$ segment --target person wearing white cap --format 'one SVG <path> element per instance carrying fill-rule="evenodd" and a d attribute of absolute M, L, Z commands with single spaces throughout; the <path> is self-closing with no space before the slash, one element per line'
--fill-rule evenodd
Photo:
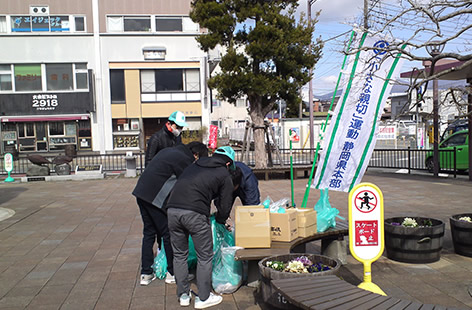
<path fill-rule="evenodd" d="M 188 125 L 185 120 L 185 116 L 183 112 L 179 111 L 175 111 L 169 116 L 168 120 L 161 130 L 152 135 L 148 142 L 145 157 L 145 166 L 147 167 L 150 162 L 159 151 L 167 147 L 171 147 L 181 143 L 181 139 L 180 135 L 182 131 L 183 127 L 187 127 Z"/>

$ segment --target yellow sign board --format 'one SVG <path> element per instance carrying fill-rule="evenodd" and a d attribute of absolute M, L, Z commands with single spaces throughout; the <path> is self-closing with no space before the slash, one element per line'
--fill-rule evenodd
<path fill-rule="evenodd" d="M 371 264 L 375 261 L 382 255 L 384 248 L 384 215 L 383 196 L 381 191 L 376 185 L 369 183 L 360 183 L 351 190 L 349 194 L 349 245 L 351 253 L 355 259 L 363 263 L 364 267 L 364 282 L 359 285 L 359 287 L 382 295 L 386 295 L 378 286 L 371 282 Z"/>

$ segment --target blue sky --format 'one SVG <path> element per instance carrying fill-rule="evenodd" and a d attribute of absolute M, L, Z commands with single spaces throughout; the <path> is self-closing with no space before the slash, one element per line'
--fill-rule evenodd
<path fill-rule="evenodd" d="M 321 37 L 322 41 L 327 41 L 323 49 L 323 55 L 315 67 L 313 78 L 313 92 L 315 96 L 325 94 L 334 91 L 335 85 L 343 59 L 342 51 L 349 37 L 349 33 L 355 23 L 362 24 L 363 16 L 363 0 L 317 0 L 312 5 L 312 16 L 318 11 L 322 11 L 315 26 L 314 38 Z M 420 18 L 414 15 L 410 15 L 406 17 L 404 22 L 396 23 L 394 28 L 390 29 L 394 37 L 399 37 L 405 39 L 409 37 L 414 30 L 423 25 Z M 462 54 L 471 53 L 472 32 L 469 28 L 460 38 L 450 42 L 446 46 L 445 51 L 451 51 L 458 52 Z M 379 10 L 388 14 L 393 14 L 401 10 L 393 0 L 373 0 L 378 4 L 369 18 L 375 27 L 375 17 L 380 17 Z M 472 17 L 468 17 L 451 22 L 447 22 L 441 29 L 446 36 L 455 33 L 459 27 L 472 23 Z M 401 72 L 409 71 L 414 67 L 422 67 L 422 63 L 417 61 L 415 62 L 405 61 L 402 68 Z M 415 43 L 428 41 L 431 37 L 431 34 L 425 33 L 416 38 Z M 307 12 L 307 0 L 299 0 L 299 7 L 298 12 Z M 419 56 L 429 56 L 423 47 L 413 52 Z M 307 93 L 307 85 L 304 89 L 304 93 Z M 340 37 L 332 39 L 340 35 Z M 374 2 L 370 0 L 369 3 Z"/>

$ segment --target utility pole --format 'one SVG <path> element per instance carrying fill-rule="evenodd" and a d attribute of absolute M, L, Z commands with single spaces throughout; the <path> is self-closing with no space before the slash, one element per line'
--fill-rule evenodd
<path fill-rule="evenodd" d="M 313 107 L 313 97 L 312 80 L 313 70 L 311 67 L 309 70 L 310 81 L 309 82 L 309 94 L 308 98 L 309 104 L 309 128 L 310 148 L 310 158 L 314 159 L 314 130 Z M 312 20 L 311 13 L 311 5 L 317 0 L 307 0 L 308 4 L 308 26 L 311 27 Z M 312 38 L 311 37 L 309 49 L 311 53 L 312 45 Z"/>
<path fill-rule="evenodd" d="M 364 31 L 367 31 L 368 27 L 368 0 L 364 0 Z"/>

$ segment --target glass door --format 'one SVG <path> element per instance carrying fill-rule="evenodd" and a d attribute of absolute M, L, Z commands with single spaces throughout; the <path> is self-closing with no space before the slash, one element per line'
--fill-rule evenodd
<path fill-rule="evenodd" d="M 48 151 L 48 147 L 46 131 L 46 123 L 44 122 L 39 122 L 35 124 L 36 130 L 36 145 L 37 151 Z"/>

